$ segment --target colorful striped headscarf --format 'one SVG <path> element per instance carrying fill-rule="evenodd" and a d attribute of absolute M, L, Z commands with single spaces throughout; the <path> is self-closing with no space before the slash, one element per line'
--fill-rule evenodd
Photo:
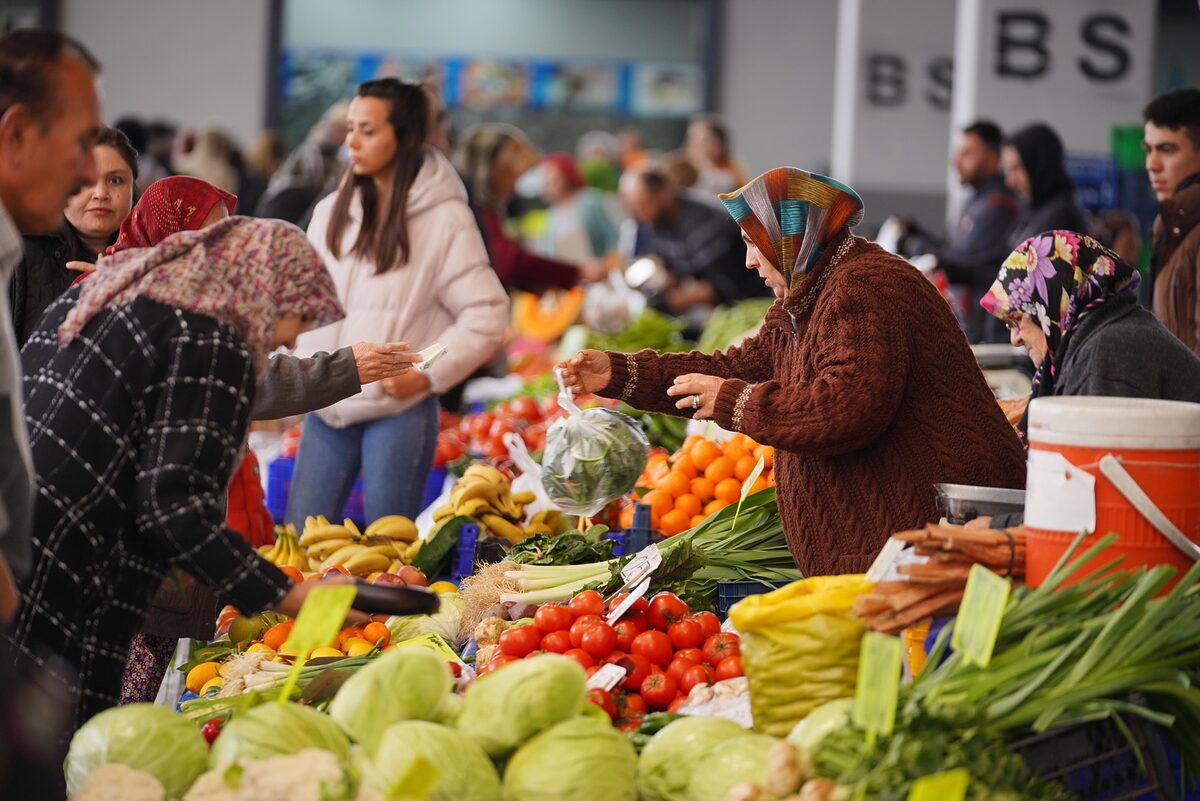
<path fill-rule="evenodd" d="M 249 347 L 256 374 L 260 374 L 274 345 L 274 328 L 281 318 L 296 313 L 319 328 L 345 316 L 331 278 L 323 262 L 301 229 L 287 222 L 237 216 L 198 231 L 184 231 L 168 237 L 153 248 L 128 250 L 102 259 L 93 277 L 84 284 L 77 302 L 57 331 L 62 348 L 70 344 L 95 316 L 109 306 L 129 303 L 139 296 L 211 317 L 234 328 Z"/>
<path fill-rule="evenodd" d="M 1085 317 L 1107 301 L 1119 296 L 1135 297 L 1140 278 L 1135 268 L 1090 236 L 1063 230 L 1042 232 L 1026 240 L 1004 260 L 996 281 L 979 304 L 992 315 L 1007 322 L 1019 313 L 1026 313 L 1047 337 L 1047 355 L 1034 376 L 1032 397 L 1053 395 L 1058 365 L 1065 356 L 1071 335 Z"/>
<path fill-rule="evenodd" d="M 859 195 L 847 185 L 825 176 L 790 167 L 779 167 L 762 174 L 734 192 L 719 196 L 729 213 L 750 239 L 780 270 L 790 291 L 810 269 L 824 246 L 843 228 L 853 227 L 863 219 L 863 202 Z"/>

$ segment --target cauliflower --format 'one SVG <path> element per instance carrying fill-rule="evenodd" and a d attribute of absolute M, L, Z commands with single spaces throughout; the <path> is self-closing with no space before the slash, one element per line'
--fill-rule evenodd
<path fill-rule="evenodd" d="M 294 755 L 274 757 L 261 760 L 242 760 L 231 765 L 217 768 L 202 775 L 184 797 L 183 801 L 351 801 L 354 797 L 353 784 L 334 754 L 320 749 L 307 749 Z"/>
<path fill-rule="evenodd" d="M 90 772 L 83 786 L 76 792 L 70 796 L 70 801 L 163 801 L 165 794 L 165 788 L 154 776 L 119 763 L 108 763 L 99 766 Z"/>

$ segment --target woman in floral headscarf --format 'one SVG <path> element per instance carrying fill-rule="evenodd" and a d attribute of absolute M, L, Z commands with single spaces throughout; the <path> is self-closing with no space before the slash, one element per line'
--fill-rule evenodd
<path fill-rule="evenodd" d="M 942 482 L 1013 488 L 1024 484 L 1024 455 L 1017 438 L 1001 414 L 951 311 L 933 286 L 904 260 L 849 232 L 862 217 L 862 201 L 852 189 L 831 179 L 792 168 L 776 168 L 721 199 L 742 230 L 748 269 L 755 270 L 779 299 L 769 310 L 762 330 L 739 346 L 713 354 L 604 353 L 590 349 L 563 363 L 568 384 L 577 392 L 589 391 L 620 398 L 641 409 L 706 419 L 774 448 L 778 504 L 787 541 L 798 566 L 805 575 L 863 572 L 891 533 L 937 520 L 934 485 Z"/>
<path fill-rule="evenodd" d="M 14 646 L 54 671 L 46 654 L 56 654 L 77 671 L 81 688 L 79 723 L 117 701 L 131 638 L 168 571 L 179 567 L 247 614 L 273 607 L 295 614 L 311 584 L 294 585 L 225 525 L 225 489 L 244 445 L 256 381 L 274 348 L 291 343 L 302 329 L 334 322 L 343 315 L 331 278 L 302 231 L 286 223 L 234 217 L 203 230 L 177 233 L 155 248 L 130 250 L 102 259 L 94 276 L 53 304 L 24 349 L 27 422 L 37 482 L 34 567 L 21 583 L 22 609 L 11 637 Z"/>
<path fill-rule="evenodd" d="M 1094 395 L 1139 397 L 1200 402 L 1200 361 L 1149 312 L 1137 304 L 1138 273 L 1133 267 L 1092 237 L 1066 230 L 1052 230 L 1028 238 L 1005 260 L 994 285 L 981 301 L 982 307 L 1008 325 L 1013 346 L 1025 346 L 1036 369 L 1031 397 L 1055 395 Z"/>

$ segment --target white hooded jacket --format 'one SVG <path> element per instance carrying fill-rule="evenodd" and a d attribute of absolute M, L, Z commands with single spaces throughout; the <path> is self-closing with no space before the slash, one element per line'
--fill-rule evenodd
<path fill-rule="evenodd" d="M 340 258 L 335 258 L 326 246 L 326 235 L 337 193 L 317 203 L 307 233 L 311 242 L 325 260 L 346 311 L 345 319 L 299 337 L 296 354 L 303 357 L 322 351 L 332 352 L 360 341 L 407 341 L 415 351 L 440 341 L 447 353 L 428 370 L 434 393 L 446 392 L 494 356 L 502 342 L 508 322 L 508 298 L 493 270 L 474 217 L 467 204 L 465 188 L 453 167 L 441 154 L 429 148 L 408 198 L 408 220 L 411 252 L 406 263 L 377 276 L 373 262 L 356 257 L 351 252 L 362 220 L 361 204 L 357 196 L 350 207 L 350 222 L 343 237 Z M 325 423 L 338 428 L 399 414 L 427 397 L 428 393 L 400 400 L 386 394 L 379 383 L 367 385 L 357 394 L 316 413 Z"/>

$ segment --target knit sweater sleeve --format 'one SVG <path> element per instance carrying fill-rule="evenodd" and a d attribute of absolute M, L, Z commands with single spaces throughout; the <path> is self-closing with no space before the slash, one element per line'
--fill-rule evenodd
<path fill-rule="evenodd" d="M 836 295 L 831 297 L 819 319 L 809 324 L 820 325 L 813 380 L 802 384 L 770 380 L 757 383 L 737 378 L 725 381 L 715 403 L 714 420 L 723 428 L 744 433 L 758 442 L 793 452 L 827 455 L 847 454 L 868 445 L 889 427 L 903 399 L 910 356 L 905 326 L 913 324 L 864 281 L 841 285 Z"/>
<path fill-rule="evenodd" d="M 693 373 L 719 377 L 725 379 L 740 379 L 744 382 L 766 381 L 772 377 L 772 363 L 766 334 L 761 333 L 744 341 L 742 345 L 708 354 L 695 351 L 684 354 L 661 354 L 651 350 L 644 350 L 637 353 L 607 353 L 611 366 L 611 378 L 608 386 L 598 394 L 622 400 L 639 409 L 687 417 L 691 417 L 691 410 L 679 410 L 674 406 L 678 399 L 667 396 L 666 391 L 678 376 Z"/>
<path fill-rule="evenodd" d="M 307 358 L 301 358 L 288 354 L 276 354 L 268 360 L 266 370 L 257 382 L 252 416 L 253 420 L 273 420 L 306 413 L 327 407 L 360 391 L 359 377 L 352 348 L 346 347 L 331 354 L 322 352 Z"/>

